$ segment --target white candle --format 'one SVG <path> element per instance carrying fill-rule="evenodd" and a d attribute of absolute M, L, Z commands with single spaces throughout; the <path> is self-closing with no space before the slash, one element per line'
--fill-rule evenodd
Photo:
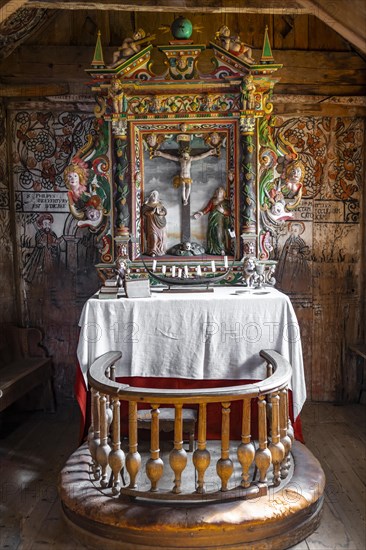
<path fill-rule="evenodd" d="M 178 278 L 181 278 L 182 276 L 182 269 L 180 268 L 178 268 Z"/>
<path fill-rule="evenodd" d="M 199 264 L 196 268 L 197 275 L 200 276 L 202 275 L 201 267 Z"/>
<path fill-rule="evenodd" d="M 216 270 L 215 263 L 212 259 L 211 263 L 211 267 L 213 274 Z"/>
<path fill-rule="evenodd" d="M 152 269 L 153 272 L 155 272 L 157 265 L 157 260 L 153 260 Z"/>
<path fill-rule="evenodd" d="M 226 256 L 224 256 L 224 267 L 227 268 L 228 268 L 228 257 Z"/>
<path fill-rule="evenodd" d="M 161 270 L 162 274 L 164 274 L 165 276 L 166 272 L 166 266 L 164 265 L 163 264 Z"/>
<path fill-rule="evenodd" d="M 176 273 L 176 266 L 173 265 L 171 269 L 172 278 L 173 277 L 175 277 Z"/>
<path fill-rule="evenodd" d="M 184 273 L 185 277 L 188 277 L 188 266 L 186 266 L 188 265 L 184 266 Z"/>

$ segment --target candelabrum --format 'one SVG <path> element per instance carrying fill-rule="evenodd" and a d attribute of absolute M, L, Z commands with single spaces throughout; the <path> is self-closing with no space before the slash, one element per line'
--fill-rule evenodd
<path fill-rule="evenodd" d="M 277 263 L 276 261 L 268 260 L 261 260 L 251 255 L 249 256 L 245 256 L 242 260 L 243 267 L 242 268 L 242 278 L 245 286 L 253 288 L 262 288 L 266 284 L 272 286 L 274 286 L 276 282 L 274 275 Z"/>

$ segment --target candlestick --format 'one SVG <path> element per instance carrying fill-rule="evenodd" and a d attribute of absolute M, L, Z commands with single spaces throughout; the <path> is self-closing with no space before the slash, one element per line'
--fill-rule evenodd
<path fill-rule="evenodd" d="M 224 267 L 227 268 L 228 268 L 228 257 L 226 256 L 224 256 Z"/>
<path fill-rule="evenodd" d="M 173 265 L 171 269 L 172 278 L 173 277 L 175 277 L 176 273 L 176 266 Z"/>
<path fill-rule="evenodd" d="M 197 275 L 200 276 L 202 275 L 201 267 L 199 264 L 196 268 Z"/>
<path fill-rule="evenodd" d="M 184 276 L 187 277 L 188 277 L 188 266 L 186 266 L 188 265 L 184 266 Z"/>
<path fill-rule="evenodd" d="M 181 278 L 182 276 L 182 269 L 180 268 L 178 268 L 178 278 Z"/>
<path fill-rule="evenodd" d="M 166 265 L 162 265 L 161 271 L 163 275 L 164 274 L 165 276 L 166 272 Z"/>
<path fill-rule="evenodd" d="M 157 265 L 157 260 L 153 260 L 152 269 L 153 272 L 155 272 Z"/>
<path fill-rule="evenodd" d="M 211 263 L 211 267 L 213 274 L 216 270 L 215 263 L 212 259 Z"/>

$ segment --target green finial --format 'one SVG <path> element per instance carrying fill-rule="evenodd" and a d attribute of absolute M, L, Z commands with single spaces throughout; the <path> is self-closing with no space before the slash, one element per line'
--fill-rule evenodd
<path fill-rule="evenodd" d="M 271 47 L 268 35 L 268 27 L 266 24 L 263 43 L 262 54 L 260 61 L 261 65 L 262 64 L 274 63 L 274 59 L 272 53 Z"/>
<path fill-rule="evenodd" d="M 103 55 L 103 53 L 100 36 L 102 36 L 101 35 L 100 31 L 98 31 L 97 38 L 97 40 L 95 48 L 93 60 L 91 64 L 93 66 L 99 66 L 97 67 L 105 66 Z"/>

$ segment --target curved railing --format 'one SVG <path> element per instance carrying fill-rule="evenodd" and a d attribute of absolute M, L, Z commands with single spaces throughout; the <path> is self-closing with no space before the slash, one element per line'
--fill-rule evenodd
<path fill-rule="evenodd" d="M 89 369 L 88 376 L 92 396 L 91 423 L 88 439 L 89 448 L 92 459 L 92 475 L 103 489 L 111 488 L 111 493 L 144 498 L 191 501 L 200 500 L 221 500 L 225 498 L 252 498 L 266 494 L 269 485 L 278 486 L 288 474 L 290 466 L 290 452 L 293 439 L 293 432 L 288 413 L 288 386 L 292 373 L 291 365 L 277 352 L 264 350 L 259 354 L 267 363 L 267 376 L 264 380 L 250 384 L 228 387 L 193 389 L 158 389 L 134 387 L 115 381 L 115 364 L 121 357 L 121 352 L 108 352 L 94 362 Z M 221 429 L 219 456 L 214 473 L 210 470 L 210 484 L 206 479 L 206 474 L 215 454 L 206 440 L 207 424 L 207 406 L 211 403 L 221 403 L 221 418 L 217 418 Z M 141 403 L 150 405 L 151 410 L 149 415 L 150 447 L 144 468 L 146 476 L 143 483 L 138 482 L 141 477 L 143 460 L 139 450 L 138 428 L 140 411 L 138 407 Z M 159 409 L 161 405 L 170 406 L 169 412 L 174 433 L 174 445 L 166 458 L 160 451 Z M 184 419 L 187 405 L 191 405 L 198 409 L 197 448 L 190 454 L 183 447 Z M 234 452 L 230 439 L 230 404 L 235 401 L 242 401 L 241 424 L 241 439 Z M 121 443 L 121 421 L 120 402 L 128 402 L 128 434 L 125 451 Z M 172 484 L 163 477 L 168 469 L 175 476 Z M 259 412 L 254 420 L 251 415 L 253 400 Z M 259 439 L 255 442 L 251 435 L 254 421 L 256 430 Z"/>

